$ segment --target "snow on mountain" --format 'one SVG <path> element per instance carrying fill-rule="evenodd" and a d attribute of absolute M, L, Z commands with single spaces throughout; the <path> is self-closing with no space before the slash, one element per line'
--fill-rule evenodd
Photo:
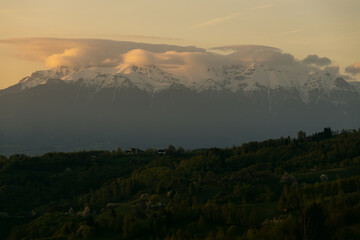
<path fill-rule="evenodd" d="M 37 71 L 33 73 L 29 76 L 25 77 L 19 81 L 19 86 L 20 84 L 21 89 L 25 89 L 35 87 L 42 84 L 46 84 L 49 79 L 61 79 L 65 76 L 69 75 L 79 69 L 75 68 L 72 69 L 67 67 L 61 66 L 63 67 L 57 67 L 49 70 L 45 70 Z"/>
<path fill-rule="evenodd" d="M 309 72 L 297 66 L 271 66 L 263 64 L 246 64 L 208 65 L 197 67 L 198 73 L 187 72 L 178 66 L 175 71 L 170 64 L 156 65 L 137 65 L 129 63 L 122 63 L 115 67 L 59 67 L 48 70 L 38 71 L 23 79 L 19 83 L 0 92 L 0 152 L 10 154 L 19 152 L 37 154 L 49 151 L 71 151 L 85 149 L 113 149 L 119 146 L 123 147 L 160 148 L 170 143 L 191 148 L 209 146 L 229 146 L 243 142 L 282 136 L 291 136 L 301 129 L 308 132 L 314 132 L 326 126 L 336 129 L 351 129 L 359 127 L 360 115 L 358 108 L 360 101 L 360 90 L 355 83 L 349 83 L 335 73 L 330 73 L 319 68 Z"/>
<path fill-rule="evenodd" d="M 87 68 L 81 68 L 59 67 L 48 70 L 34 72 L 30 77 L 23 78 L 19 83 L 22 89 L 31 88 L 42 84 L 46 84 L 49 79 L 60 79 L 67 82 L 79 82 L 85 87 L 91 87 L 96 89 L 111 88 L 120 88 L 126 86 L 132 86 L 152 94 L 165 90 L 174 85 L 182 85 L 190 89 L 200 92 L 208 90 L 239 92 L 254 92 L 266 89 L 271 90 L 280 89 L 296 89 L 304 102 L 308 102 L 309 92 L 318 89 L 326 93 L 335 90 L 359 91 L 359 89 L 343 80 L 343 79 L 324 71 L 319 71 L 311 73 L 303 73 L 283 68 L 270 67 L 262 64 L 238 65 L 208 66 L 206 74 L 200 74 L 207 77 L 197 78 L 191 78 L 172 74 L 171 70 L 165 71 L 154 65 L 147 65 L 141 66 L 129 64 L 121 64 L 114 68 L 95 67 Z"/>
<path fill-rule="evenodd" d="M 360 91 L 360 82 L 349 82 L 349 84 L 350 84 L 357 89 L 358 89 L 359 93 Z"/>

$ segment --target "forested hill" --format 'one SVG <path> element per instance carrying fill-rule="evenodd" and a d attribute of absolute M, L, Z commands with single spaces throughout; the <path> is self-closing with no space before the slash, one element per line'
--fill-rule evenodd
<path fill-rule="evenodd" d="M 327 128 L 322 132 L 308 136 L 300 131 L 296 139 L 287 138 L 247 143 L 239 147 L 220 149 L 215 148 L 188 151 L 170 146 L 162 151 L 150 149 L 143 151 L 135 149 L 131 151 L 88 151 L 68 153 L 49 153 L 42 156 L 30 157 L 24 155 L 0 156 L 0 237 L 4 239 L 190 239 L 360 239 L 360 130 L 335 133 Z"/>

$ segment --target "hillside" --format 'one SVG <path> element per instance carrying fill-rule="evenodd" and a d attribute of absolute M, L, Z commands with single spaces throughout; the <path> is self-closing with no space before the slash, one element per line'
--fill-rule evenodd
<path fill-rule="evenodd" d="M 182 147 L 176 148 L 171 145 L 164 151 L 149 149 L 143 151 L 87 151 L 67 153 L 55 152 L 33 157 L 24 155 L 0 156 L 0 236 L 4 239 L 360 239 L 360 131 L 333 132 L 328 127 L 322 132 L 308 136 L 300 130 L 297 138 L 272 139 L 261 142 L 250 142 L 237 147 L 223 149 L 215 148 L 186 151 Z"/>

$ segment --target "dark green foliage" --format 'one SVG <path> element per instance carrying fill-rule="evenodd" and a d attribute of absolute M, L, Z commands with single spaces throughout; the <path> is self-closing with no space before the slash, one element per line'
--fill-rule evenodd
<path fill-rule="evenodd" d="M 101 151 L 66 153 L 49 153 L 42 156 L 30 157 L 24 155 L 0 156 L 0 239 L 272 239 L 360 239 L 360 131 L 344 131 L 335 134 L 329 127 L 322 132 L 308 136 L 300 130 L 296 139 L 283 138 L 261 142 L 252 142 L 228 149 L 217 148 L 188 151 L 171 145 L 160 154 L 152 149 L 133 155 L 127 155 L 119 149 L 113 152 Z"/>

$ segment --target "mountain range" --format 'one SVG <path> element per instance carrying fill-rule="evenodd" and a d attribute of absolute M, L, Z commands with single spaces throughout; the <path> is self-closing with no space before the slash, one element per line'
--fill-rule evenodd
<path fill-rule="evenodd" d="M 134 147 L 145 148 L 163 148 L 171 144 L 187 148 L 222 147 L 238 145 L 246 141 L 254 141 L 268 138 L 294 136 L 300 130 L 315 132 L 327 127 L 334 129 L 360 128 L 360 88 L 358 83 L 347 82 L 343 77 L 336 73 L 318 68 L 310 72 L 302 72 L 289 66 L 272 66 L 258 63 L 240 64 L 209 65 L 190 74 L 180 71 L 175 72 L 157 65 L 121 63 L 115 67 L 72 67 L 62 66 L 35 72 L 6 89 L 0 90 L 0 154 L 11 154 L 16 153 L 37 154 L 49 151 L 70 151 L 87 149 L 109 149 Z"/>

